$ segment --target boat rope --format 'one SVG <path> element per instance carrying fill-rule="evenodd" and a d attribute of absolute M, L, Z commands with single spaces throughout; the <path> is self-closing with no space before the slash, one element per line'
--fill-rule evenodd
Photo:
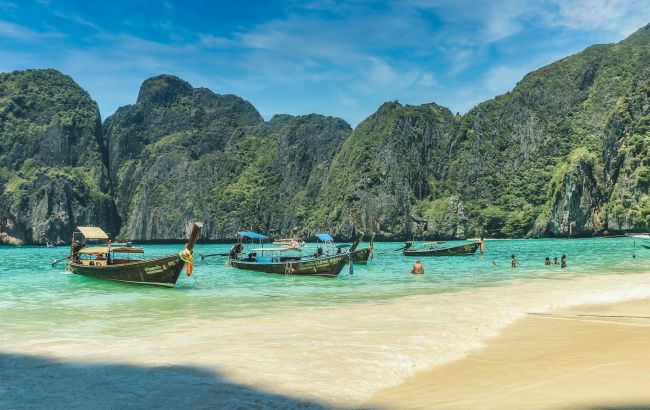
<path fill-rule="evenodd" d="M 53 267 L 60 262 L 64 260 L 66 260 L 70 258 L 70 256 L 67 256 L 65 257 L 57 260 L 53 260 L 52 264 L 52 268 Z"/>
<path fill-rule="evenodd" d="M 181 261 L 185 262 L 186 266 L 186 273 L 187 277 L 192 275 L 194 260 L 194 254 L 193 250 L 188 249 L 187 246 L 179 253 L 179 257 Z"/>

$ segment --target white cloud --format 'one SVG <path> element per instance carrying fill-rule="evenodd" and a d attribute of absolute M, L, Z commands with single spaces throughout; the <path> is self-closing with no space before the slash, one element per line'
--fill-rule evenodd
<path fill-rule="evenodd" d="M 429 87 L 437 85 L 437 81 L 434 75 L 429 73 L 426 73 L 422 74 L 419 81 L 419 85 L 425 87 Z"/>
<path fill-rule="evenodd" d="M 650 3 L 646 0 L 578 0 L 568 1 L 552 0 L 557 10 L 546 15 L 550 24 L 562 26 L 575 30 L 606 30 L 626 36 L 650 22 Z"/>
<path fill-rule="evenodd" d="M 42 32 L 36 31 L 24 26 L 1 20 L 0 21 L 0 37 L 10 38 L 8 39 L 30 42 L 42 39 L 63 37 L 63 34 L 54 31 Z"/>
<path fill-rule="evenodd" d="M 56 11 L 58 12 L 54 12 L 55 16 L 75 23 L 81 25 L 91 28 L 95 30 L 100 30 L 100 28 L 95 24 L 85 19 L 77 14 L 70 14 Z"/>
<path fill-rule="evenodd" d="M 486 73 L 484 81 L 486 88 L 493 93 L 498 94 L 511 90 L 522 78 L 526 73 L 531 70 L 527 67 L 523 68 L 511 67 L 501 65 L 492 68 Z"/>

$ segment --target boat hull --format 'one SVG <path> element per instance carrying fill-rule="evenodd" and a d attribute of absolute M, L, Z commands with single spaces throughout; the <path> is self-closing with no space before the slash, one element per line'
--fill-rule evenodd
<path fill-rule="evenodd" d="M 178 255 L 169 255 L 164 257 L 128 263 L 104 266 L 92 266 L 73 263 L 68 263 L 68 270 L 75 274 L 97 279 L 107 280 L 127 283 L 142 284 L 169 287 L 174 287 L 185 263 L 180 259 Z"/>
<path fill-rule="evenodd" d="M 407 250 L 403 251 L 403 256 L 416 256 L 414 257 L 423 256 L 470 256 L 474 254 L 479 246 L 479 242 L 451 247 L 423 250 Z"/>
<path fill-rule="evenodd" d="M 352 257 L 353 263 L 358 264 L 367 264 L 371 253 L 371 249 L 370 248 L 366 248 L 364 249 L 358 250 L 352 253 Z"/>
<path fill-rule="evenodd" d="M 231 266 L 238 269 L 275 274 L 312 276 L 335 277 L 338 275 L 349 260 L 349 256 L 345 254 L 335 256 L 316 258 L 299 261 L 274 262 L 270 263 L 262 262 L 250 262 L 234 259 L 230 259 Z"/>

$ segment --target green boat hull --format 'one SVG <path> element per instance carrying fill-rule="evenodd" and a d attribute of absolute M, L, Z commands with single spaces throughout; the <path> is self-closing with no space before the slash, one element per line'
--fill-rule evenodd
<path fill-rule="evenodd" d="M 312 258 L 304 260 L 292 260 L 281 262 L 253 262 L 236 259 L 230 259 L 231 266 L 238 269 L 274 274 L 311 276 L 336 277 L 348 262 L 350 258 L 347 254 L 338 255 L 318 258 Z"/>
<path fill-rule="evenodd" d="M 479 242 L 450 247 L 444 248 L 436 248 L 421 250 L 404 250 L 403 253 L 404 256 L 418 257 L 433 256 L 469 256 L 474 255 L 479 246 Z"/>
<path fill-rule="evenodd" d="M 171 255 L 158 258 L 122 264 L 97 266 L 84 265 L 72 262 L 68 264 L 68 270 L 73 273 L 92 278 L 97 279 L 128 283 L 152 285 L 168 287 L 174 287 L 185 264 L 177 255 Z"/>

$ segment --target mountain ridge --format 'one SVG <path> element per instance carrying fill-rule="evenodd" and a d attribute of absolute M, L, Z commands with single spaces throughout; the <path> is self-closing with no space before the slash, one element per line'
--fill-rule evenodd
<path fill-rule="evenodd" d="M 54 70 L 31 70 L 0 74 L 0 186 L 0 232 L 5 242 L 66 241 L 75 224 L 99 224 L 118 237 L 147 241 L 183 239 L 192 219 L 204 219 L 207 240 L 228 240 L 241 228 L 257 229 L 274 235 L 309 234 L 322 229 L 346 239 L 357 229 L 377 233 L 380 239 L 401 240 L 415 237 L 449 239 L 485 234 L 498 237 L 587 236 L 646 229 L 650 224 L 650 24 L 618 43 L 592 46 L 526 74 L 511 91 L 478 104 L 462 116 L 438 104 L 403 105 L 395 101 L 385 103 L 353 129 L 341 118 L 313 114 L 297 116 L 279 113 L 266 122 L 251 103 L 233 94 L 217 94 L 206 88 L 196 88 L 176 76 L 164 74 L 144 80 L 134 104 L 121 107 L 101 123 L 96 102 L 69 77 Z M 40 147 L 40 152 L 23 148 L 31 144 Z"/>

